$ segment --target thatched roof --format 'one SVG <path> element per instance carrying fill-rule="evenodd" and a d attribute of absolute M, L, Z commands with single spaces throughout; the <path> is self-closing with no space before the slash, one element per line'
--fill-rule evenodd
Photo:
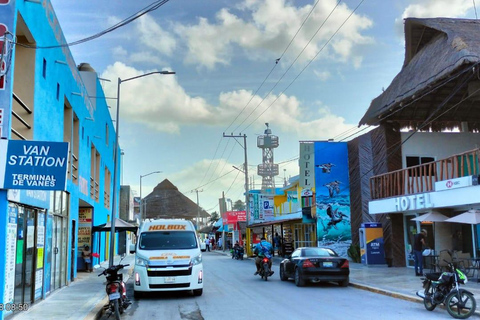
<path fill-rule="evenodd" d="M 468 122 L 469 131 L 480 129 L 480 108 L 474 108 L 480 98 L 480 84 L 478 67 L 474 68 L 480 61 L 480 21 L 476 20 L 439 18 L 422 19 L 418 18 L 407 18 L 405 22 L 405 40 L 406 46 L 405 61 L 402 69 L 389 86 L 382 94 L 373 100 L 369 108 L 359 124 L 378 125 L 385 121 L 390 121 L 399 123 L 401 127 L 410 127 L 417 128 L 428 123 L 422 130 L 431 129 L 435 131 L 460 126 L 460 122 Z"/>
<path fill-rule="evenodd" d="M 153 191 L 141 201 L 145 201 L 145 218 L 181 218 L 190 220 L 194 222 L 196 221 L 198 210 L 197 204 L 181 193 L 176 186 L 171 183 L 168 179 L 165 179 L 155 187 Z M 211 216 L 204 210 L 200 208 L 200 217 L 207 217 Z"/>

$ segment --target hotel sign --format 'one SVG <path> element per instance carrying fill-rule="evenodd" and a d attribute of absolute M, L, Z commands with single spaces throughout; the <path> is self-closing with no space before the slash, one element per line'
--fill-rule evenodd
<path fill-rule="evenodd" d="M 417 210 L 421 209 L 432 208 L 433 204 L 430 200 L 430 194 L 417 194 L 415 195 L 407 196 L 395 198 L 395 207 L 396 211 L 400 212 L 412 210 Z"/>

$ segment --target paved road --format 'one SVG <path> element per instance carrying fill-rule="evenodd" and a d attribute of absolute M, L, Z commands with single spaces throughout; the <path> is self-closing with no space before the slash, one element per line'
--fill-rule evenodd
<path fill-rule="evenodd" d="M 133 304 L 122 317 L 126 320 L 159 318 L 173 320 L 207 320 L 226 319 L 230 320 L 257 319 L 267 320 L 272 319 L 317 319 L 321 317 L 328 319 L 363 319 L 367 320 L 378 319 L 452 319 L 445 310 L 440 308 L 431 312 L 426 311 L 422 304 L 397 299 L 350 287 L 342 288 L 333 284 L 317 284 L 299 288 L 294 285 L 293 281 L 281 282 L 278 275 L 278 265 L 274 265 L 275 275 L 266 282 L 252 275 L 255 269 L 253 260 L 236 261 L 226 256 L 206 252 L 204 256 L 205 285 L 203 296 L 195 297 L 187 293 L 167 293 L 153 294 L 138 301 L 133 299 L 133 285 L 131 279 L 127 284 Z M 106 314 L 103 319 L 113 319 Z"/>

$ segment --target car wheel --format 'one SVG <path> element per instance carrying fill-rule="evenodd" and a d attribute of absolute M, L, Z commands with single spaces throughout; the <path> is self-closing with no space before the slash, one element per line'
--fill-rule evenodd
<path fill-rule="evenodd" d="M 286 281 L 288 280 L 288 276 L 287 276 L 283 265 L 281 265 L 280 268 L 280 278 L 282 281 Z"/>
<path fill-rule="evenodd" d="M 301 287 L 305 285 L 305 281 L 300 273 L 299 269 L 297 268 L 295 271 L 295 282 L 296 286 Z"/>
<path fill-rule="evenodd" d="M 338 284 L 342 287 L 347 287 L 349 284 L 349 280 L 348 278 L 346 279 L 338 282 Z"/>

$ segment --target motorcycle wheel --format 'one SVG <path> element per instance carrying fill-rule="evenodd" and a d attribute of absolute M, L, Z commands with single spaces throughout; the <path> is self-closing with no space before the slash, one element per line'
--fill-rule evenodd
<path fill-rule="evenodd" d="M 465 319 L 473 315 L 476 309 L 476 301 L 472 294 L 465 291 L 461 291 L 459 296 L 458 291 L 452 291 L 447 297 L 445 302 L 447 309 L 448 313 L 453 317 L 457 319 Z"/>
<path fill-rule="evenodd" d="M 267 263 L 266 262 L 263 266 L 264 280 L 267 281 L 268 279 L 268 275 L 270 274 L 270 270 Z"/>
<path fill-rule="evenodd" d="M 425 309 L 429 311 L 433 311 L 436 308 L 437 304 L 433 303 L 432 293 L 425 293 L 424 304 Z"/>
<path fill-rule="evenodd" d="M 120 300 L 116 299 L 113 302 L 113 312 L 115 316 L 115 318 L 116 320 L 120 320 L 120 314 L 119 305 L 119 301 Z"/>

